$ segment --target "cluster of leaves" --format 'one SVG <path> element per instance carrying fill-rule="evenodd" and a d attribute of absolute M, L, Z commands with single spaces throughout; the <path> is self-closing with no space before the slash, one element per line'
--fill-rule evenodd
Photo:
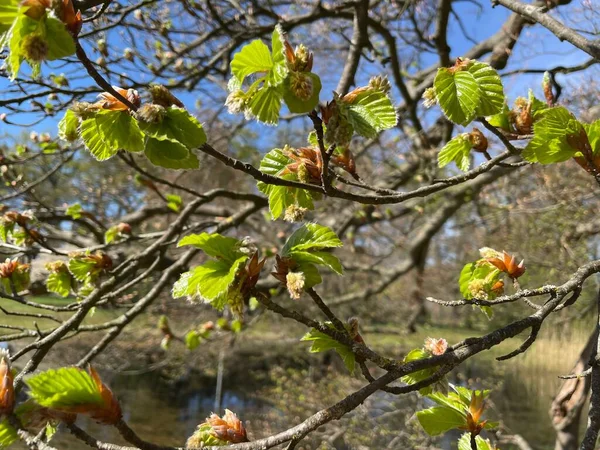
<path fill-rule="evenodd" d="M 296 149 L 286 146 L 282 149 L 276 148 L 269 152 L 261 161 L 260 170 L 267 174 L 287 180 L 319 185 L 322 181 L 323 161 L 322 148 L 334 148 L 330 162 L 356 177 L 355 163 L 350 147 L 351 140 L 355 133 L 363 137 L 374 138 L 383 130 L 394 127 L 397 122 L 396 112 L 388 95 L 390 87 L 386 79 L 379 77 L 373 77 L 368 86 L 358 88 L 342 97 L 335 94 L 334 100 L 321 109 L 323 134 L 321 143 L 316 131 L 310 133 L 308 139 L 309 146 Z M 302 220 L 305 211 L 314 209 L 314 200 L 321 200 L 321 194 L 299 188 L 271 185 L 258 181 L 258 189 L 268 196 L 270 209 L 273 220 L 277 219 L 285 212 L 284 219 L 290 221 Z"/>
<path fill-rule="evenodd" d="M 214 413 L 198 426 L 197 430 L 188 439 L 186 443 L 186 447 L 191 448 L 203 448 L 206 446 L 224 446 L 244 442 L 248 442 L 247 433 L 242 421 L 231 411 L 226 408 L 224 416 L 220 417 Z"/>
<path fill-rule="evenodd" d="M 459 278 L 459 289 L 464 298 L 468 300 L 492 300 L 504 293 L 504 286 L 503 275 L 507 275 L 513 282 L 523 275 L 525 271 L 524 261 L 517 263 L 516 257 L 510 255 L 505 252 L 499 252 L 493 249 L 485 247 L 480 250 L 481 258 L 474 262 L 466 264 L 461 271 Z M 488 306 L 480 306 L 481 309 L 490 319 L 493 313 L 492 309 Z"/>
<path fill-rule="evenodd" d="M 16 294 L 26 289 L 30 283 L 30 264 L 20 263 L 17 258 L 10 260 L 12 259 L 7 258 L 4 263 L 0 263 L 0 284 L 6 293 L 11 294 Z"/>
<path fill-rule="evenodd" d="M 25 61 L 31 66 L 33 78 L 39 76 L 42 62 L 55 60 L 69 56 L 75 53 L 75 44 L 74 39 L 80 31 L 82 22 L 80 12 L 76 13 L 72 0 L 62 0 L 54 2 L 50 0 L 26 0 L 20 3 L 14 0 L 1 0 L 0 5 L 0 51 L 8 46 L 8 56 L 6 60 L 6 66 L 11 80 L 15 79 L 19 72 L 21 64 Z"/>
<path fill-rule="evenodd" d="M 122 222 L 107 229 L 105 233 L 104 239 L 106 244 L 110 244 L 111 242 L 116 241 L 127 239 L 131 236 L 132 230 L 130 225 Z"/>
<path fill-rule="evenodd" d="M 265 260 L 258 262 L 258 252 L 249 244 L 230 237 L 223 236 L 217 233 L 211 234 L 203 233 L 189 235 L 180 240 L 178 247 L 191 245 L 201 250 L 212 259 L 203 264 L 183 273 L 173 287 L 172 293 L 174 298 L 186 297 L 192 301 L 200 301 L 210 304 L 218 310 L 222 310 L 226 305 L 239 317 L 242 313 L 244 305 L 250 296 L 250 292 L 257 280 Z"/>
<path fill-rule="evenodd" d="M 275 270 L 272 274 L 288 288 L 291 298 L 299 299 L 303 291 L 321 283 L 322 279 L 318 267 L 321 266 L 329 268 L 339 275 L 343 275 L 343 268 L 339 259 L 329 251 L 332 249 L 341 247 L 343 244 L 334 231 L 327 227 L 312 223 L 306 223 L 297 229 L 286 241 L 280 253 L 276 257 L 276 265 Z"/>
<path fill-rule="evenodd" d="M 482 430 L 496 428 L 499 423 L 483 420 L 482 416 L 486 406 L 485 399 L 490 395 L 488 390 L 479 390 L 473 391 L 467 388 L 450 384 L 451 391 L 446 394 L 439 392 L 428 394 L 427 398 L 434 402 L 435 406 L 417 412 L 416 417 L 423 428 L 430 436 L 436 436 L 454 429 L 464 430 L 468 432 L 459 440 L 459 448 L 471 449 L 471 436 L 476 436 L 477 448 L 481 450 L 493 449 L 490 443 L 478 436 Z M 465 441 L 470 444 L 465 447 Z"/>
<path fill-rule="evenodd" d="M 193 150 L 206 143 L 206 135 L 200 122 L 185 110 L 182 103 L 162 86 L 155 85 L 150 88 L 153 102 L 141 106 L 135 113 L 125 104 L 109 93 L 100 94 L 100 100 L 95 103 L 77 103 L 68 110 L 59 124 L 59 136 L 72 143 L 80 138 L 85 146 L 97 160 L 104 161 L 116 155 L 119 150 L 135 153 L 143 152 L 150 162 L 158 166 L 173 169 L 194 169 L 199 167 L 199 161 Z M 136 107 L 140 106 L 140 98 L 136 90 L 115 88 L 118 93 Z"/>
<path fill-rule="evenodd" d="M 8 242 L 10 238 L 15 245 L 22 246 L 31 246 L 36 242 L 40 242 L 43 238 L 40 232 L 34 228 L 38 224 L 37 220 L 32 213 L 28 211 L 21 213 L 14 211 L 7 211 L 0 219 L 0 241 L 4 242 Z"/>
<path fill-rule="evenodd" d="M 259 39 L 244 46 L 233 58 L 231 64 L 232 77 L 227 85 L 230 93 L 226 103 L 231 113 L 244 113 L 248 118 L 255 117 L 260 121 L 272 125 L 277 125 L 282 102 L 285 102 L 291 113 L 306 113 L 311 111 L 318 105 L 321 86 L 320 78 L 311 72 L 313 55 L 301 44 L 294 50 L 285 38 L 281 28 L 276 27 L 272 34 L 271 49 Z M 252 77 L 252 83 L 243 91 L 244 82 Z"/>

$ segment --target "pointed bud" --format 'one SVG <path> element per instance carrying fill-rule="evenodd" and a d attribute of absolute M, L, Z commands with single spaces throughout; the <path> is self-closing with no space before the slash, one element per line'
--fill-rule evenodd
<path fill-rule="evenodd" d="M 550 72 L 546 71 L 544 74 L 542 84 L 544 94 L 546 101 L 549 106 L 553 106 L 555 102 L 555 98 L 552 90 L 552 86 L 553 76 Z"/>
<path fill-rule="evenodd" d="M 14 381 L 12 371 L 10 360 L 10 355 L 8 350 L 0 349 L 0 416 L 11 414 L 13 411 L 15 400 L 14 386 L 13 385 Z"/>

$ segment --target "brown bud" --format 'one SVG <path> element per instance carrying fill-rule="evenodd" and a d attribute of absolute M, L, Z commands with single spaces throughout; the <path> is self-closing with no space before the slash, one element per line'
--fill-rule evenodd
<path fill-rule="evenodd" d="M 480 152 L 486 152 L 488 148 L 488 140 L 479 129 L 473 128 L 472 132 L 468 135 L 470 143 L 471 143 L 473 150 Z"/>

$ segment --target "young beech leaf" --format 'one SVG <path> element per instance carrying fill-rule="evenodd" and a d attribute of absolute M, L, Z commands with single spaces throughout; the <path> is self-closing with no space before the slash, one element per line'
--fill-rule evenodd
<path fill-rule="evenodd" d="M 164 197 L 167 199 L 167 204 L 166 206 L 170 209 L 175 212 L 179 212 L 183 203 L 181 196 L 173 194 L 168 194 Z"/>
<path fill-rule="evenodd" d="M 11 82 L 16 78 L 19 72 L 22 62 L 26 60 L 24 45 L 26 36 L 36 33 L 42 41 L 44 32 L 43 22 L 39 22 L 30 18 L 24 14 L 19 14 L 6 36 L 2 41 L 3 45 L 0 45 L 0 51 L 4 45 L 8 44 L 9 50 L 9 54 L 6 63 Z M 32 70 L 32 75 L 35 77 L 39 73 L 40 63 L 39 59 L 35 61 L 29 60 Z"/>
<path fill-rule="evenodd" d="M 138 152 L 144 150 L 144 142 L 143 135 L 135 119 L 125 111 L 117 111 L 106 110 L 98 112 L 92 117 L 82 121 L 80 130 L 83 142 L 90 152 L 97 160 L 102 161 L 111 158 L 121 149 L 131 152 Z"/>
<path fill-rule="evenodd" d="M 314 210 L 314 205 L 313 200 L 319 198 L 319 194 L 303 189 L 271 185 L 258 181 L 257 186 L 259 190 L 267 195 L 269 200 L 269 207 L 272 219 L 275 220 L 281 216 L 288 207 L 295 206 L 309 210 Z M 296 173 L 289 173 L 283 174 L 287 165 L 293 163 L 292 159 L 283 153 L 282 149 L 274 149 L 265 155 L 260 165 L 261 172 L 288 180 L 299 181 Z"/>
<path fill-rule="evenodd" d="M 463 133 L 450 140 L 440 151 L 438 155 L 438 166 L 441 168 L 454 161 L 459 169 L 465 172 L 469 170 L 470 164 L 470 153 L 472 146 L 467 133 Z"/>
<path fill-rule="evenodd" d="M 0 421 L 0 449 L 7 448 L 19 440 L 19 437 L 16 430 L 9 423 L 7 418 L 2 418 Z"/>
<path fill-rule="evenodd" d="M 302 337 L 301 341 L 309 341 L 313 343 L 310 349 L 310 353 L 318 353 L 333 349 L 339 354 L 348 370 L 351 374 L 354 372 L 355 364 L 355 356 L 351 349 L 325 334 L 313 328 L 306 334 Z M 325 322 L 325 325 L 332 329 L 335 329 L 331 322 Z"/>
<path fill-rule="evenodd" d="M 103 399 L 100 391 L 92 378 L 86 371 L 73 367 L 47 371 L 30 377 L 26 382 L 29 388 L 29 394 L 39 405 L 49 408 L 66 408 L 84 404 L 103 405 Z"/>
<path fill-rule="evenodd" d="M 150 137 L 146 138 L 144 153 L 149 160 L 154 165 L 171 169 L 195 169 L 199 167 L 199 161 L 196 155 L 181 143 L 169 140 L 161 140 Z"/>
<path fill-rule="evenodd" d="M 247 76 L 259 72 L 269 72 L 273 67 L 273 61 L 268 46 L 259 40 L 255 40 L 246 45 L 236 54 L 231 62 L 231 69 L 232 73 L 241 84 Z"/>
<path fill-rule="evenodd" d="M 402 382 L 410 385 L 426 379 L 433 375 L 437 371 L 437 366 L 435 367 L 429 368 L 414 372 L 404 376 L 401 378 Z M 432 355 L 421 349 L 412 349 L 402 361 L 406 363 L 430 357 Z M 430 385 L 419 390 L 420 395 L 426 395 L 433 392 L 433 386 Z"/>
<path fill-rule="evenodd" d="M 82 214 L 82 208 L 81 204 L 77 203 L 68 206 L 66 210 L 66 215 L 69 216 L 74 219 L 78 219 L 81 218 Z"/>
<path fill-rule="evenodd" d="M 590 124 L 582 124 L 586 132 L 594 156 L 600 155 L 600 119 Z"/>
<path fill-rule="evenodd" d="M 473 450 L 471 444 L 471 433 L 466 433 L 461 436 L 458 442 L 458 450 Z M 477 450 L 495 450 L 495 446 L 492 445 L 489 440 L 485 440 L 480 436 L 476 436 L 476 440 Z"/>
<path fill-rule="evenodd" d="M 201 342 L 201 338 L 199 334 L 196 330 L 191 330 L 186 334 L 185 339 L 185 344 L 188 350 L 193 350 L 199 346 Z"/>
<path fill-rule="evenodd" d="M 170 140 L 181 144 L 190 149 L 198 148 L 206 142 L 207 138 L 202 126 L 196 118 L 183 109 L 175 107 L 168 107 L 161 122 L 157 123 L 149 123 L 141 121 L 139 123 L 140 128 L 146 135 L 158 140 Z"/>
<path fill-rule="evenodd" d="M 43 372 L 33 376 L 26 380 L 30 397 L 39 405 L 47 408 L 54 409 L 67 413 L 80 414 L 78 413 L 88 414 L 97 421 L 110 424 L 116 423 L 121 417 L 121 411 L 118 403 L 110 391 L 101 381 L 94 369 L 90 367 L 90 373 L 76 367 L 68 367 Z"/>
<path fill-rule="evenodd" d="M 79 138 L 79 119 L 72 110 L 67 110 L 65 114 L 59 123 L 58 127 L 59 131 L 58 136 L 62 139 L 69 142 L 73 142 Z"/>
<path fill-rule="evenodd" d="M 293 252 L 302 251 L 319 250 L 329 248 L 341 247 L 343 244 L 334 231 L 327 227 L 319 225 L 315 223 L 307 223 L 298 228 L 287 240 L 282 250 L 282 256 L 292 256 Z"/>
<path fill-rule="evenodd" d="M 356 132 L 362 136 L 368 138 L 374 138 L 381 132 L 387 129 L 392 128 L 397 125 L 397 113 L 387 93 L 380 90 L 369 89 L 356 96 L 348 106 L 348 120 Z"/>
<path fill-rule="evenodd" d="M 257 91 L 252 97 L 249 103 L 249 106 L 252 113 L 258 120 L 268 125 L 277 125 L 279 117 L 279 112 L 281 108 L 281 102 L 283 98 L 282 89 L 278 86 L 266 86 Z"/>
<path fill-rule="evenodd" d="M 431 436 L 436 436 L 446 432 L 466 425 L 466 414 L 463 414 L 454 409 L 440 406 L 436 406 L 431 408 L 417 412 L 416 415 L 419 422 L 427 434 Z"/>
<path fill-rule="evenodd" d="M 221 259 L 226 261 L 232 263 L 244 254 L 239 251 L 241 245 L 240 241 L 234 238 L 221 235 L 217 233 L 210 234 L 205 232 L 206 233 L 188 235 L 182 238 L 178 243 L 178 247 L 191 245 L 202 250 L 208 255 L 214 258 Z"/>
<path fill-rule="evenodd" d="M 500 113 L 503 109 L 505 103 L 505 99 L 502 82 L 498 73 L 489 64 L 477 61 L 472 61 L 468 67 L 468 72 L 473 76 L 479 87 L 481 96 L 476 112 L 476 116 L 486 116 Z"/>
<path fill-rule="evenodd" d="M 46 286 L 49 292 L 55 293 L 63 297 L 67 297 L 71 291 L 72 285 L 72 281 L 71 274 L 67 271 L 61 271 L 57 272 L 54 272 L 49 275 L 46 281 Z"/>
<path fill-rule="evenodd" d="M 19 9 L 19 0 L 0 0 L 0 40 L 2 34 L 8 31 L 13 23 L 17 17 Z M 0 50 L 3 48 L 0 44 Z"/>
<path fill-rule="evenodd" d="M 45 21 L 46 29 L 46 37 L 48 45 L 48 54 L 46 59 L 50 61 L 66 57 L 75 53 L 75 44 L 71 35 L 62 21 L 53 17 L 45 17 Z"/>
<path fill-rule="evenodd" d="M 567 136 L 571 134 L 577 134 L 581 130 L 582 126 L 566 108 L 562 107 L 554 107 L 542 111 L 537 115 L 537 119 L 534 125 L 534 137 L 528 144 L 523 153 L 523 158 L 532 162 L 538 162 L 542 164 L 550 164 L 565 161 L 573 157 L 577 151 L 567 141 Z"/>
<path fill-rule="evenodd" d="M 434 81 L 435 92 L 440 106 L 447 118 L 453 122 L 462 125 L 467 125 L 475 118 L 481 99 L 481 90 L 474 76 L 467 71 L 453 71 L 447 68 L 440 68 Z"/>

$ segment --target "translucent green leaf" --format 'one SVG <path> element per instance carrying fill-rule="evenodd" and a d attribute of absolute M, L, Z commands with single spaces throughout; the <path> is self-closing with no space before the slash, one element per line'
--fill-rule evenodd
<path fill-rule="evenodd" d="M 323 281 L 318 269 L 314 264 L 306 261 L 300 261 L 298 265 L 294 270 L 298 272 L 302 272 L 305 277 L 304 289 L 311 288 L 319 284 Z"/>
<path fill-rule="evenodd" d="M 81 218 L 82 214 L 82 208 L 81 204 L 77 203 L 71 205 L 69 205 L 66 210 L 66 215 L 72 217 L 73 219 L 77 219 Z"/>
<path fill-rule="evenodd" d="M 9 424 L 8 419 L 5 418 L 0 421 L 0 449 L 7 448 L 19 440 L 19 438 L 16 430 Z"/>
<path fill-rule="evenodd" d="M 523 157 L 530 162 L 538 162 L 542 164 L 550 164 L 565 161 L 574 156 L 577 151 L 568 144 L 567 137 L 570 134 L 577 134 L 581 125 L 567 109 L 563 107 L 555 107 L 541 111 L 538 115 L 539 119 L 534 124 L 534 137 L 528 144 L 523 153 Z"/>
<path fill-rule="evenodd" d="M 341 247 L 343 244 L 334 231 L 327 227 L 319 225 L 315 223 L 307 223 L 298 228 L 287 240 L 282 250 L 282 255 L 287 256 L 296 251 L 317 250 L 329 248 Z"/>
<path fill-rule="evenodd" d="M 178 246 L 179 247 L 191 245 L 202 250 L 208 255 L 218 259 L 222 259 L 231 263 L 232 263 L 243 255 L 239 250 L 241 246 L 241 242 L 235 238 L 223 236 L 217 233 L 210 234 L 205 232 L 200 234 L 193 234 L 185 236 L 179 241 Z"/>
<path fill-rule="evenodd" d="M 272 34 L 272 54 L 273 66 L 269 74 L 268 79 L 270 85 L 275 86 L 281 84 L 284 80 L 288 72 L 285 54 L 284 50 L 283 37 L 280 32 L 279 26 L 275 28 Z"/>
<path fill-rule="evenodd" d="M 33 376 L 26 380 L 29 390 L 29 395 L 40 405 L 44 407 L 58 409 L 72 407 L 80 405 L 103 405 L 104 402 L 98 387 L 90 375 L 84 370 L 74 367 L 46 371 Z"/>
<path fill-rule="evenodd" d="M 199 161 L 196 155 L 181 143 L 168 140 L 160 140 L 149 137 L 146 137 L 145 154 L 151 163 L 158 166 L 173 169 L 195 169 L 199 167 Z"/>
<path fill-rule="evenodd" d="M 493 126 L 508 132 L 512 131 L 509 114 L 510 112 L 508 107 L 505 103 L 501 112 L 497 114 L 487 117 L 487 121 Z"/>
<path fill-rule="evenodd" d="M 441 149 L 438 155 L 438 166 L 442 168 L 451 162 L 455 162 L 458 168 L 463 171 L 468 171 L 470 166 L 470 153 L 472 146 L 467 134 L 465 133 L 454 137 Z"/>
<path fill-rule="evenodd" d="M 477 82 L 471 73 L 464 71 L 460 71 L 453 73 L 450 69 L 444 68 L 439 69 L 435 79 L 434 84 L 436 95 L 441 108 L 448 119 L 455 123 L 462 125 L 468 125 L 476 116 L 477 109 L 480 103 L 481 95 L 481 91 Z"/>
<path fill-rule="evenodd" d="M 236 274 L 247 260 L 248 256 L 242 256 L 232 263 L 221 260 L 211 260 L 183 274 L 173 288 L 172 294 L 174 298 L 178 298 L 186 296 L 193 298 L 199 298 L 205 302 L 210 304 L 215 308 L 221 310 L 227 304 L 229 287 L 234 282 Z"/>
<path fill-rule="evenodd" d="M 471 433 L 466 433 L 461 436 L 458 442 L 458 450 L 472 450 L 471 441 Z M 491 444 L 489 440 L 485 440 L 480 436 L 476 436 L 476 440 L 477 450 L 495 450 L 496 447 Z"/>
<path fill-rule="evenodd" d="M 181 196 L 173 194 L 168 194 L 165 196 L 167 200 L 167 207 L 175 212 L 179 212 L 183 203 Z"/>
<path fill-rule="evenodd" d="M 0 35 L 8 31 L 13 23 L 17 17 L 19 9 L 19 4 L 18 0 L 0 0 Z M 0 51 L 2 48 L 0 45 Z"/>
<path fill-rule="evenodd" d="M 183 109 L 175 107 L 171 107 L 167 109 L 164 119 L 159 123 L 153 123 L 139 122 L 139 126 L 144 132 L 147 135 L 158 140 L 171 140 L 182 144 L 191 150 L 199 147 L 205 143 L 207 138 L 202 126 L 196 118 Z"/>
<path fill-rule="evenodd" d="M 280 217 L 288 206 L 295 205 L 306 208 L 310 210 L 314 209 L 313 199 L 319 195 L 308 190 L 266 184 L 258 181 L 257 186 L 259 190 L 267 195 L 269 199 L 269 207 L 273 221 Z M 287 180 L 298 181 L 297 175 L 293 173 L 282 175 L 287 165 L 293 161 L 285 155 L 281 149 L 274 149 L 267 153 L 261 162 L 260 167 L 261 172 L 280 177 Z"/>
<path fill-rule="evenodd" d="M 256 92 L 252 97 L 249 103 L 249 107 L 253 115 L 260 121 L 269 125 L 276 125 L 278 122 L 282 99 L 283 97 L 281 87 L 265 86 Z"/>
<path fill-rule="evenodd" d="M 46 286 L 49 292 L 55 293 L 63 297 L 67 297 L 70 294 L 72 282 L 70 273 L 65 271 L 60 271 L 58 272 L 54 272 L 49 275 L 46 281 Z"/>
<path fill-rule="evenodd" d="M 505 104 L 505 99 L 502 82 L 500 77 L 494 68 L 492 68 L 489 64 L 477 61 L 473 61 L 468 67 L 468 71 L 475 79 L 479 87 L 481 94 L 479 104 L 476 111 L 476 116 L 487 116 L 501 113 Z"/>
<path fill-rule="evenodd" d="M 409 385 L 411 385 L 426 379 L 433 375 L 436 371 L 438 367 L 433 367 L 414 372 L 404 376 L 401 379 L 401 381 Z M 405 363 L 409 362 L 428 358 L 430 355 L 422 349 L 414 349 L 409 352 L 402 362 L 406 362 Z M 433 386 L 427 386 L 427 387 L 420 389 L 419 392 L 422 395 L 427 395 L 433 391 Z"/>
<path fill-rule="evenodd" d="M 319 95 L 322 87 L 320 79 L 316 74 L 306 72 L 299 75 L 305 77 L 309 80 L 312 85 L 312 94 L 308 99 L 304 100 L 295 95 L 293 91 L 290 87 L 290 82 L 291 76 L 287 76 L 283 89 L 283 98 L 290 112 L 300 114 L 309 112 L 316 108 L 319 102 Z"/>
<path fill-rule="evenodd" d="M 65 114 L 59 123 L 58 127 L 59 131 L 58 136 L 62 139 L 69 142 L 73 142 L 79 138 L 79 119 L 72 110 L 67 110 Z"/>
<path fill-rule="evenodd" d="M 325 334 L 313 328 L 306 334 L 302 337 L 301 341 L 309 341 L 313 343 L 310 349 L 310 353 L 318 353 L 333 349 L 339 354 L 348 370 L 351 374 L 354 372 L 355 364 L 355 356 L 351 349 Z M 329 322 L 324 323 L 330 328 L 334 329 L 333 325 Z"/>
<path fill-rule="evenodd" d="M 84 144 L 90 152 L 97 160 L 102 161 L 111 158 L 121 149 L 131 152 L 138 152 L 144 150 L 144 145 L 143 134 L 139 128 L 136 120 L 125 111 L 114 111 L 106 110 L 99 112 L 92 117 L 85 120 L 81 123 L 81 136 Z"/>
<path fill-rule="evenodd" d="M 105 232 L 104 237 L 105 244 L 109 244 L 115 240 L 119 234 L 119 231 L 118 226 L 115 226 L 111 227 Z"/>
<path fill-rule="evenodd" d="M 397 116 L 396 111 L 388 95 L 382 91 L 378 90 L 367 90 L 356 97 L 348 107 L 348 120 L 356 132 L 364 137 L 370 138 L 374 138 L 382 131 L 396 126 L 397 122 Z"/>
<path fill-rule="evenodd" d="M 326 252 L 317 252 L 311 253 L 303 251 L 293 251 L 292 254 L 294 260 L 298 263 L 309 262 L 314 264 L 321 265 L 328 267 L 337 273 L 341 275 L 343 274 L 343 267 L 339 259 L 334 255 L 330 253 Z"/>
<path fill-rule="evenodd" d="M 446 432 L 466 425 L 466 416 L 451 408 L 436 406 L 431 408 L 417 412 L 416 415 L 419 422 L 427 434 L 431 436 L 436 436 Z"/>
<path fill-rule="evenodd" d="M 586 132 L 593 154 L 596 155 L 600 154 L 600 119 L 590 124 L 582 124 Z"/>
<path fill-rule="evenodd" d="M 69 56 L 75 54 L 75 44 L 71 35 L 66 28 L 63 22 L 53 17 L 45 17 L 46 34 L 46 38 L 48 45 L 48 51 L 47 60 L 51 61 Z"/>
<path fill-rule="evenodd" d="M 8 42 L 9 50 L 9 54 L 6 63 L 7 69 L 10 76 L 10 80 L 14 81 L 19 72 L 21 64 L 25 59 L 24 53 L 22 46 L 25 36 L 35 32 L 39 33 L 43 36 L 45 32 L 43 28 L 43 22 L 36 21 L 23 14 L 19 14 L 12 27 L 7 33 L 5 40 L 3 40 L 3 46 Z M 39 70 L 39 62 L 32 64 L 33 73 L 34 77 Z"/>
<path fill-rule="evenodd" d="M 185 344 L 188 350 L 193 350 L 199 346 L 201 342 L 201 338 L 199 334 L 196 330 L 191 330 L 186 334 L 185 339 Z"/>
<path fill-rule="evenodd" d="M 273 66 L 273 61 L 268 46 L 259 40 L 255 40 L 244 46 L 239 52 L 235 54 L 230 66 L 233 75 L 242 83 L 247 76 L 259 72 L 267 72 L 271 70 Z"/>

